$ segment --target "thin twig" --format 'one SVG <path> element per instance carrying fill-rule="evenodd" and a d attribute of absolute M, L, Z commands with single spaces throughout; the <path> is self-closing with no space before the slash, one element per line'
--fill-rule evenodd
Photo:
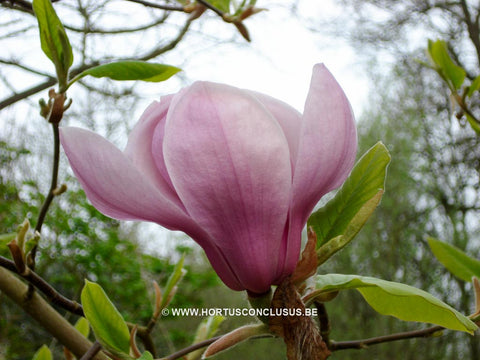
<path fill-rule="evenodd" d="M 182 12 L 184 11 L 184 7 L 183 6 L 179 6 L 162 4 L 157 4 L 142 0 L 125 0 L 127 1 L 137 3 L 145 6 L 148 7 L 169 11 L 178 11 Z"/>
<path fill-rule="evenodd" d="M 164 358 L 161 359 L 164 360 L 173 360 L 181 358 L 187 354 L 194 351 L 207 346 L 211 344 L 220 338 L 223 335 L 220 335 L 200 342 L 187 347 L 168 356 Z"/>
<path fill-rule="evenodd" d="M 51 183 L 49 191 L 40 211 L 35 229 L 37 231 L 40 233 L 47 213 L 50 205 L 55 197 L 54 191 L 58 185 L 58 176 L 60 153 L 60 145 L 59 130 L 58 123 L 52 123 L 53 134 L 54 140 L 54 152 L 52 172 Z"/>
<path fill-rule="evenodd" d="M 95 341 L 90 349 L 82 356 L 80 360 L 90 360 L 94 358 L 95 356 L 102 348 L 101 344 L 97 341 Z"/>
<path fill-rule="evenodd" d="M 41 233 L 41 229 L 45 219 L 46 215 L 51 204 L 55 196 L 55 191 L 58 185 L 58 176 L 60 156 L 60 148 L 59 127 L 58 122 L 51 123 L 53 131 L 54 143 L 54 151 L 52 171 L 51 182 L 50 188 L 46 198 L 42 206 L 36 223 L 35 232 Z M 35 259 L 38 247 L 38 245 L 35 245 L 30 252 L 28 261 L 27 266 L 33 271 L 35 268 Z M 27 297 L 31 296 L 34 290 L 33 284 L 29 284 L 28 292 Z"/>
<path fill-rule="evenodd" d="M 32 270 L 28 269 L 23 275 L 19 274 L 14 262 L 5 258 L 0 256 L 0 266 L 20 276 L 26 280 L 45 295 L 50 302 L 70 312 L 80 316 L 84 316 L 83 310 L 82 306 L 78 303 L 74 301 L 69 299 L 62 295 L 56 290 L 45 280 Z"/>
<path fill-rule="evenodd" d="M 123 60 L 135 60 L 148 61 L 169 51 L 176 47 L 186 34 L 192 22 L 189 18 L 184 24 L 175 38 L 168 43 L 158 47 L 152 50 L 146 54 L 140 57 L 134 57 L 126 58 Z M 53 77 L 31 88 L 19 93 L 17 93 L 7 98 L 0 101 L 0 110 L 14 104 L 19 101 L 55 85 L 58 81 Z M 84 71 L 101 64 L 97 61 L 88 64 L 83 65 L 70 71 L 70 77 L 72 78 Z"/>
<path fill-rule="evenodd" d="M 435 333 L 443 330 L 446 328 L 439 326 L 434 326 L 426 329 L 404 332 L 371 338 L 367 339 L 351 341 L 334 342 L 332 341 L 329 346 L 330 350 L 335 351 L 349 349 L 362 349 L 366 348 L 371 345 L 374 345 L 382 343 L 414 338 L 429 337 Z"/>
<path fill-rule="evenodd" d="M 206 1 L 202 0 L 197 0 L 197 2 L 203 5 L 209 9 L 213 11 L 221 17 L 223 18 L 225 14 L 225 13 L 213 5 Z"/>

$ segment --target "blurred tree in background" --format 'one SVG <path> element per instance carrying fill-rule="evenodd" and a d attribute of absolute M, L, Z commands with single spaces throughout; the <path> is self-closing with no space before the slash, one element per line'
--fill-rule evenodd
<path fill-rule="evenodd" d="M 359 273 L 411 284 L 431 292 L 465 313 L 474 312 L 471 285 L 453 277 L 434 259 L 425 237 L 432 236 L 455 245 L 475 257 L 480 257 L 480 195 L 479 191 L 480 139 L 463 119 L 457 119 L 456 112 L 446 87 L 435 72 L 420 64 L 418 60 L 426 61 L 427 38 L 447 40 L 452 58 L 467 71 L 467 76 L 471 81 L 479 74 L 480 54 L 479 22 L 480 10 L 477 3 L 462 1 L 365 1 L 343 0 L 344 13 L 336 20 L 320 24 L 312 19 L 311 25 L 319 31 L 330 31 L 349 40 L 367 66 L 372 85 L 366 110 L 359 119 L 360 148 L 366 149 L 381 138 L 392 155 L 386 186 L 386 193 L 380 206 L 354 243 L 325 265 L 324 272 Z M 450 333 L 445 338 L 416 340 L 372 347 L 368 351 L 337 354 L 342 359 L 392 358 L 413 359 L 478 359 L 480 355 L 479 338 Z M 361 329 L 364 337 L 407 330 L 411 325 L 392 319 L 381 319 L 372 312 L 356 294 L 342 294 L 343 307 L 351 309 L 349 318 L 341 314 L 341 305 L 332 303 L 328 308 L 332 317 L 332 338 L 358 337 L 357 329 Z M 471 107 L 475 111 L 480 111 L 478 98 Z"/>

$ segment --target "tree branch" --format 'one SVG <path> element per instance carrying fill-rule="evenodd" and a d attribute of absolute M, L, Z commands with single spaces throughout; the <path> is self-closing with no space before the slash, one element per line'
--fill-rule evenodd
<path fill-rule="evenodd" d="M 187 354 L 207 346 L 211 344 L 223 336 L 221 335 L 200 342 L 187 347 L 168 356 L 164 358 L 161 359 L 164 360 L 175 360 L 181 358 Z"/>
<path fill-rule="evenodd" d="M 162 4 L 157 4 L 142 0 L 125 0 L 127 1 L 143 5 L 147 7 L 148 7 L 169 11 L 177 11 L 184 12 L 184 8 L 183 6 L 179 6 Z"/>
<path fill-rule="evenodd" d="M 444 330 L 444 328 L 440 326 L 435 326 L 420 330 L 404 332 L 361 340 L 351 341 L 336 342 L 332 341 L 329 345 L 329 348 L 333 351 L 343 350 L 348 349 L 362 349 L 366 348 L 371 345 L 374 345 L 382 343 L 414 338 L 429 337 L 435 333 Z"/>
<path fill-rule="evenodd" d="M 175 38 L 168 43 L 154 49 L 140 57 L 134 57 L 123 59 L 126 60 L 138 60 L 145 61 L 150 60 L 167 52 L 176 47 L 186 34 L 192 22 L 191 20 L 187 20 Z M 13 95 L 1 101 L 0 102 L 0 110 L 14 104 L 19 101 L 55 85 L 58 81 L 53 77 L 31 88 L 19 93 Z M 88 69 L 100 65 L 98 61 L 93 63 L 84 65 L 71 70 L 70 77 L 71 78 Z"/>
<path fill-rule="evenodd" d="M 29 269 L 23 274 L 19 274 L 14 262 L 5 258 L 0 256 L 0 268 L 4 268 L 10 271 L 15 273 L 23 278 L 33 285 L 40 291 L 44 294 L 51 303 L 56 305 L 72 313 L 80 316 L 84 316 L 83 310 L 82 306 L 78 303 L 67 298 L 62 295 L 56 290 L 46 281 L 36 273 Z"/>
<path fill-rule="evenodd" d="M 27 286 L 10 272 L 0 266 L 0 290 L 3 293 L 18 305 L 47 331 L 74 354 L 77 358 L 81 358 L 92 346 L 92 343 L 85 338 L 81 333 L 64 318 L 52 307 L 36 292 L 29 298 L 25 297 L 27 290 Z M 99 360 L 109 360 L 103 353 L 99 353 L 92 359 Z"/>

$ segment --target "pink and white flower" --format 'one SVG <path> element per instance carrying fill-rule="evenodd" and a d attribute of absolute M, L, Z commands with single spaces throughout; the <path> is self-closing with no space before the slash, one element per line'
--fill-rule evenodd
<path fill-rule="evenodd" d="M 252 293 L 263 293 L 292 273 L 299 259 L 302 231 L 313 208 L 323 195 L 341 185 L 353 166 L 357 146 L 355 122 L 349 103 L 342 89 L 324 65 L 315 65 L 303 115 L 285 103 L 266 95 L 217 83 L 197 82 L 173 95 L 167 96 L 149 106 L 130 135 L 124 153 L 98 134 L 78 128 L 66 127 L 61 129 L 61 141 L 73 170 L 93 205 L 103 214 L 117 219 L 151 221 L 173 230 L 181 230 L 193 238 L 205 251 L 214 269 L 227 286 L 235 290 L 247 290 Z"/>

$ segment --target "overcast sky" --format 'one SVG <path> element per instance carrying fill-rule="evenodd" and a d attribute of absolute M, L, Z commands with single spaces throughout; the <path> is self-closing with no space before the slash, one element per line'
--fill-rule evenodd
<path fill-rule="evenodd" d="M 268 10 L 251 17 L 245 21 L 253 41 L 240 47 L 234 44 L 224 45 L 199 52 L 182 67 L 189 80 L 207 80 L 225 83 L 266 93 L 283 100 L 302 111 L 310 80 L 312 67 L 315 63 L 324 62 L 345 90 L 355 112 L 358 116 L 366 99 L 368 91 L 368 82 L 361 65 L 353 50 L 343 40 L 330 37 L 325 34 L 314 33 L 308 29 L 302 18 L 294 16 L 288 8 L 276 1 L 257 1 L 259 7 L 265 6 Z M 311 18 L 333 19 L 341 9 L 334 0 L 302 0 L 299 12 Z M 211 21 L 206 23 L 218 31 L 224 31 L 231 25 Z M 173 92 L 175 84 L 170 83 Z M 204 30 L 209 31 L 208 27 Z"/>

